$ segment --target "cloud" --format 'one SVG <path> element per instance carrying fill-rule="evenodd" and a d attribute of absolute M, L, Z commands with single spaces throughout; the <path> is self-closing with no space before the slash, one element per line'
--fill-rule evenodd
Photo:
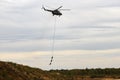
<path fill-rule="evenodd" d="M 118 48 L 119 49 L 115 49 L 101 50 L 69 50 L 57 51 L 53 52 L 56 54 L 54 55 L 58 57 L 61 56 L 69 56 L 78 55 L 82 55 L 84 57 L 89 57 L 87 56 L 85 55 L 92 55 L 94 58 L 98 56 L 102 56 L 110 58 L 108 57 L 109 56 L 114 57 L 118 57 L 116 56 L 120 57 L 119 56 L 120 49 Z M 35 51 L 33 52 L 4 52 L 0 53 L 0 58 L 3 59 L 14 59 L 16 60 L 19 59 L 17 60 L 21 59 L 19 60 L 24 59 L 29 59 L 42 56 L 50 56 L 51 55 L 51 51 Z M 107 56 L 105 55 L 108 55 L 108 56 Z"/>
<path fill-rule="evenodd" d="M 115 30 L 111 29 L 106 31 L 106 30 L 97 31 L 96 29 L 83 29 L 81 30 L 77 29 L 73 29 L 69 31 L 67 30 L 69 32 L 64 32 L 60 31 L 60 33 L 56 32 L 55 43 L 55 50 L 77 50 L 81 49 L 86 50 L 95 50 L 110 49 L 120 48 L 119 43 L 120 38 L 119 35 L 119 30 Z M 14 32 L 11 33 L 13 34 L 2 34 L 1 39 L 0 37 L 1 42 L 0 40 L 2 46 L 0 47 L 0 51 L 13 51 L 11 52 L 18 51 L 31 51 L 48 50 L 46 51 L 51 50 L 52 42 L 52 32 L 51 34 L 47 34 L 43 32 L 39 32 L 39 30 L 34 30 L 32 29 L 28 31 L 20 29 L 20 31 Z M 71 33 L 73 34 L 68 34 Z M 10 32 L 10 29 L 9 30 Z"/>

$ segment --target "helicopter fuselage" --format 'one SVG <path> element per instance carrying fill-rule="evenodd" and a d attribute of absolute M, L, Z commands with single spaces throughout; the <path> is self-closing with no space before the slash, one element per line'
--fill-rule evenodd
<path fill-rule="evenodd" d="M 53 10 L 52 12 L 53 16 L 56 15 L 61 16 L 63 14 L 61 12 L 57 10 Z"/>
<path fill-rule="evenodd" d="M 61 16 L 62 14 L 58 9 L 52 10 L 46 9 L 43 7 L 44 10 L 52 13 L 53 15 L 54 17 L 54 15 Z"/>

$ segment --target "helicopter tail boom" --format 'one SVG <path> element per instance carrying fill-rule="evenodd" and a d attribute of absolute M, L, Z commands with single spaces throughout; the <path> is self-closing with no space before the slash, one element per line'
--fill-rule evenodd
<path fill-rule="evenodd" d="M 43 6 L 42 5 L 42 9 L 46 10 L 44 11 L 52 12 L 52 10 L 49 10 L 47 9 Z"/>

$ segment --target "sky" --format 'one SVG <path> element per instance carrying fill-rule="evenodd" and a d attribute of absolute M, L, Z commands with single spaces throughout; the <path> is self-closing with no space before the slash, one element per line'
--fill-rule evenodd
<path fill-rule="evenodd" d="M 54 69 L 73 69 L 96 68 L 119 68 L 120 60 L 120 0 L 51 0 L 53 1 L 47 0 L 0 0 L 0 60 L 4 61 L 8 61 L 17 63 L 31 66 L 32 67 L 37 67 L 45 70 Z M 61 11 L 63 15 L 60 17 L 52 16 L 52 14 L 41 9 L 42 5 L 43 5 L 48 9 L 52 9 L 52 10 L 57 8 L 60 6 L 64 6 L 61 8 L 66 9 L 70 9 L 70 11 Z M 54 30 L 55 18 L 56 20 L 56 28 L 54 53 L 52 54 L 52 39 Z M 53 55 L 54 55 L 54 59 L 52 64 L 51 66 L 49 65 L 50 59 L 52 55 Z"/>

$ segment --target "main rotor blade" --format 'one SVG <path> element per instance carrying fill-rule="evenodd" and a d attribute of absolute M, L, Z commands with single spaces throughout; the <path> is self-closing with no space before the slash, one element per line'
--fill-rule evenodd
<path fill-rule="evenodd" d="M 55 10 L 57 10 L 63 7 L 64 6 L 60 6 L 60 7 Z"/>
<path fill-rule="evenodd" d="M 61 10 L 66 11 L 70 11 L 70 9 L 58 9 Z"/>

